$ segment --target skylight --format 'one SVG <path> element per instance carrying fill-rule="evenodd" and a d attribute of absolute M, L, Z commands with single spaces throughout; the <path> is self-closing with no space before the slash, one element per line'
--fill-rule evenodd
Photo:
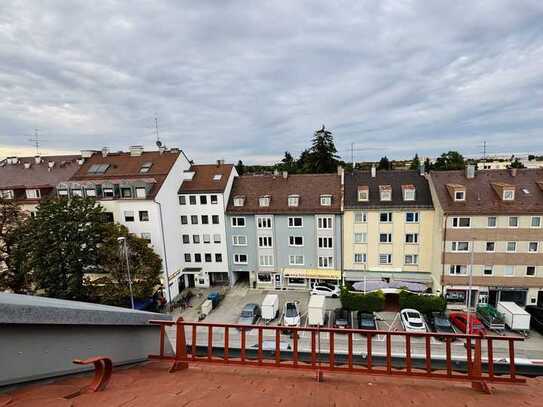
<path fill-rule="evenodd" d="M 139 172 L 142 173 L 148 173 L 152 166 L 152 162 L 144 162 L 141 167 Z"/>
<path fill-rule="evenodd" d="M 108 164 L 95 164 L 91 165 L 88 171 L 89 174 L 103 174 L 106 172 L 110 165 Z"/>
<path fill-rule="evenodd" d="M 213 181 L 220 181 L 222 177 L 222 174 L 215 174 L 213 177 Z"/>

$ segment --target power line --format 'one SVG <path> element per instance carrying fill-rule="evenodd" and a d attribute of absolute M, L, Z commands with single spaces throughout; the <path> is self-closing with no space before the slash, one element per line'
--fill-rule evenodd
<path fill-rule="evenodd" d="M 40 155 L 40 150 L 39 152 L 40 144 L 43 140 L 44 142 L 43 138 L 41 141 L 39 135 L 39 131 L 38 129 L 34 129 L 34 134 L 32 138 L 28 139 L 28 141 L 32 142 L 34 145 L 36 151 L 36 155 Z"/>

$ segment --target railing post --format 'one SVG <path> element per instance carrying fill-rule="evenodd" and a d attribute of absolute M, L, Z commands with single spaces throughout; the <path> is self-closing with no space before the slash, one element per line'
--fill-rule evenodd
<path fill-rule="evenodd" d="M 483 379 L 482 374 L 482 359 L 481 338 L 484 336 L 481 332 L 480 336 L 475 339 L 475 350 L 473 355 L 473 359 L 471 373 L 472 378 L 475 379 L 472 383 L 472 388 L 485 393 L 490 394 L 490 389 L 487 384 Z"/>
<path fill-rule="evenodd" d="M 180 370 L 187 369 L 188 367 L 186 347 L 185 329 L 185 325 L 182 317 L 179 317 L 176 323 L 176 347 L 175 358 L 173 363 L 170 369 L 170 373 Z"/>

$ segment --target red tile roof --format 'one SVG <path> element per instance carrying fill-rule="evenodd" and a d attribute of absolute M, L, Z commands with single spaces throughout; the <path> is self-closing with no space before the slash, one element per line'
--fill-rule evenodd
<path fill-rule="evenodd" d="M 336 174 L 293 174 L 285 178 L 281 175 L 276 176 L 270 175 L 254 175 L 237 177 L 234 182 L 227 209 L 228 213 L 334 213 L 341 213 L 341 184 L 340 177 Z M 288 207 L 288 195 L 299 195 L 299 207 Z M 320 206 L 320 195 L 332 195 L 332 206 Z M 271 197 L 269 207 L 259 207 L 259 198 L 267 195 Z M 236 195 L 245 197 L 244 207 L 236 207 L 233 202 Z"/>
<path fill-rule="evenodd" d="M 537 183 L 543 181 L 543 169 L 517 169 L 515 177 L 510 170 L 489 170 L 477 171 L 474 178 L 468 179 L 463 171 L 434 171 L 429 174 L 435 189 L 439 202 L 445 213 L 453 214 L 543 214 L 543 190 Z M 515 199 L 511 201 L 503 201 L 498 195 L 492 184 L 501 184 L 515 185 Z M 454 185 L 466 187 L 466 201 L 454 201 L 446 185 Z"/>
<path fill-rule="evenodd" d="M 193 180 L 185 180 L 179 189 L 179 193 L 194 192 L 218 192 L 216 193 L 224 192 L 229 178 L 234 166 L 233 164 L 207 164 L 205 165 L 192 165 L 189 171 L 194 172 Z M 214 180 L 214 175 L 219 175 L 221 176 L 219 180 Z"/>

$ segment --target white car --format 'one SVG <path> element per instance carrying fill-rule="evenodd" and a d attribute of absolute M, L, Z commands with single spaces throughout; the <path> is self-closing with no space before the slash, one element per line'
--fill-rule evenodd
<path fill-rule="evenodd" d="M 301 322 L 301 318 L 299 310 L 298 302 L 286 302 L 284 305 L 283 316 L 284 314 L 284 325 L 287 327 L 299 327 Z"/>
<path fill-rule="evenodd" d="M 340 296 L 340 288 L 338 285 L 326 284 L 316 284 L 311 291 L 311 295 L 320 295 L 328 297 L 337 298 Z"/>
<path fill-rule="evenodd" d="M 427 332 L 426 324 L 420 312 L 414 309 L 403 309 L 400 313 L 400 318 L 402 325 L 407 332 Z"/>

